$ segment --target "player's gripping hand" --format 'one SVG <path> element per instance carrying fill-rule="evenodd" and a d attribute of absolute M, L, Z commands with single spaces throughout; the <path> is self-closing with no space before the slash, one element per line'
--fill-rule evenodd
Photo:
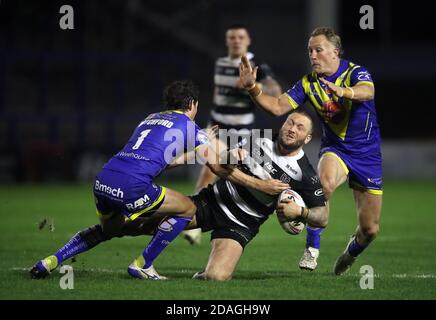
<path fill-rule="evenodd" d="M 293 201 L 289 199 L 283 199 L 278 205 L 276 209 L 277 216 L 281 222 L 292 220 L 299 218 L 301 218 L 301 213 L 302 211 L 301 206 L 298 205 Z"/>
<path fill-rule="evenodd" d="M 236 149 L 232 149 L 228 152 L 229 158 L 229 163 L 232 164 L 238 164 L 242 163 L 242 161 L 246 159 L 248 155 L 249 154 L 247 150 L 240 148 L 234 148 Z"/>
<path fill-rule="evenodd" d="M 257 76 L 257 72 L 258 68 L 257 66 L 253 69 L 247 57 L 245 55 L 241 57 L 241 62 L 239 66 L 240 83 L 245 89 L 249 89 L 253 87 L 255 85 Z"/>
<path fill-rule="evenodd" d="M 204 131 L 208 138 L 210 142 L 215 141 L 219 131 L 219 127 L 218 125 L 214 125 L 205 129 L 204 130 Z"/>
<path fill-rule="evenodd" d="M 289 188 L 289 184 L 287 184 L 277 179 L 268 179 L 266 180 L 259 180 L 259 186 L 257 189 L 260 191 L 270 195 L 276 195 Z"/>

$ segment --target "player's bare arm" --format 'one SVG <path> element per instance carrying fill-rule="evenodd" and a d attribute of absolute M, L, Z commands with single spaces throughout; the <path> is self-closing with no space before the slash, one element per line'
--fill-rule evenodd
<path fill-rule="evenodd" d="M 267 77 L 261 81 L 259 85 L 263 93 L 274 97 L 278 97 L 282 94 L 282 89 L 280 85 L 276 80 L 269 76 Z"/>
<path fill-rule="evenodd" d="M 184 153 L 178 157 L 171 163 L 168 165 L 166 169 L 170 169 L 178 166 L 183 165 L 188 163 L 195 158 L 196 155 L 198 150 L 191 150 L 191 151 Z M 214 126 L 201 130 L 205 132 L 208 138 L 211 145 L 215 145 L 217 140 L 216 137 L 219 129 L 218 125 L 214 125 Z"/>
<path fill-rule="evenodd" d="M 216 166 L 214 165 L 210 167 L 213 172 L 221 178 L 226 179 L 232 182 L 251 188 L 270 195 L 277 195 L 288 188 L 289 188 L 289 185 L 281 181 L 276 179 L 272 179 L 262 180 L 251 176 L 246 174 L 233 165 L 222 165 Z"/>
<path fill-rule="evenodd" d="M 211 170 L 214 174 L 221 178 L 265 193 L 271 195 L 276 195 L 290 187 L 289 185 L 278 180 L 274 179 L 262 180 L 251 176 L 244 173 L 231 163 L 237 163 L 244 160 L 246 153 L 244 149 L 235 149 L 223 152 L 221 155 L 216 152 L 212 146 L 212 144 L 205 144 L 200 146 L 195 150 L 196 154 Z M 232 156 L 234 161 L 227 161 L 232 159 Z"/>
<path fill-rule="evenodd" d="M 338 97 L 342 97 L 348 99 L 358 101 L 368 101 L 374 99 L 375 94 L 375 90 L 373 85 L 368 84 L 364 83 L 359 84 L 359 83 L 352 87 L 343 87 L 337 86 L 333 83 L 326 80 L 320 77 L 320 81 L 325 84 L 332 93 Z"/>
<path fill-rule="evenodd" d="M 292 106 L 284 93 L 278 97 L 274 97 L 263 92 L 261 88 L 256 84 L 257 72 L 258 68 L 257 66 L 253 69 L 251 65 L 246 56 L 242 56 L 241 63 L 239 68 L 240 76 L 240 81 L 243 86 L 249 93 L 253 101 L 259 106 L 266 111 L 274 115 L 279 116 L 283 115 L 292 110 Z"/>
<path fill-rule="evenodd" d="M 191 160 L 194 159 L 196 153 L 195 150 L 194 150 L 184 153 L 178 157 L 171 163 L 166 167 L 166 171 L 168 169 L 171 169 L 187 163 Z"/>

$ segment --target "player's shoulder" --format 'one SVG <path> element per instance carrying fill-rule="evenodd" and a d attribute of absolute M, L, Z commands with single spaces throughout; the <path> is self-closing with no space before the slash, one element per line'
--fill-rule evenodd
<path fill-rule="evenodd" d="M 357 64 L 353 62 L 349 62 L 349 66 L 350 70 L 351 70 L 350 75 L 351 78 L 353 83 L 362 82 L 373 82 L 371 73 L 369 71 L 366 67 L 359 64 Z"/>
<path fill-rule="evenodd" d="M 318 173 L 315 170 L 306 154 L 304 154 L 297 162 L 299 167 L 300 167 L 302 174 L 302 183 L 305 189 L 309 190 L 313 190 L 316 191 L 320 189 L 322 190 L 322 187 Z"/>
<path fill-rule="evenodd" d="M 240 58 L 232 58 L 229 56 L 221 56 L 223 57 L 219 57 L 215 60 L 215 64 L 216 66 L 231 67 L 239 66 L 240 60 Z M 254 55 L 251 53 L 247 53 L 246 55 L 248 59 L 248 60 L 252 61 L 252 59 Z"/>
<path fill-rule="evenodd" d="M 299 79 L 300 80 L 296 83 L 304 83 L 306 82 L 313 83 L 317 82 L 317 77 L 315 73 L 313 72 L 305 74 Z"/>
<path fill-rule="evenodd" d="M 268 149 L 270 152 L 274 151 L 274 142 L 272 138 L 272 137 L 267 136 L 263 135 L 265 136 L 257 137 L 255 140 L 256 143 L 261 146 Z"/>
<path fill-rule="evenodd" d="M 271 146 L 273 145 L 276 139 L 277 135 L 278 134 L 274 133 L 272 129 L 252 129 L 249 134 L 249 136 L 254 143 L 259 144 Z"/>
<path fill-rule="evenodd" d="M 348 64 L 348 69 L 350 69 L 352 73 L 354 73 L 364 71 L 368 72 L 368 69 L 364 66 L 360 64 L 351 61 L 347 61 L 346 59 L 346 61 Z"/>
<path fill-rule="evenodd" d="M 299 159 L 298 158 L 297 162 L 302 170 L 304 176 L 310 177 L 317 174 L 309 159 L 305 153 L 303 151 L 303 153 Z"/>
<path fill-rule="evenodd" d="M 215 64 L 219 65 L 220 64 L 227 64 L 231 61 L 230 60 L 228 56 L 223 56 L 225 57 L 219 57 L 215 60 Z"/>

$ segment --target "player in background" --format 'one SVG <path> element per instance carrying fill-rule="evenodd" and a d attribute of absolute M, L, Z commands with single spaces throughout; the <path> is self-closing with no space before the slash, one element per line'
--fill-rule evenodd
<path fill-rule="evenodd" d="M 242 55 L 246 55 L 251 64 L 255 65 L 255 55 L 251 52 L 247 52 L 251 42 L 251 38 L 247 28 L 241 24 L 234 24 L 227 28 L 225 36 L 225 41 L 228 52 L 227 56 L 218 58 L 215 63 L 214 82 L 213 108 L 210 115 L 210 125 L 218 125 L 220 129 L 228 130 L 228 134 L 242 138 L 249 134 L 249 129 L 254 128 L 255 120 L 255 106 L 239 80 L 239 72 L 238 70 Z M 259 67 L 257 80 L 264 91 L 273 96 L 279 96 L 281 92 L 281 88 L 268 65 L 261 63 Z M 198 179 L 195 192 L 197 192 L 211 184 L 216 180 L 216 176 L 207 166 L 203 166 L 202 170 Z M 201 231 L 199 230 L 191 230 L 184 233 L 186 239 L 192 244 L 199 244 L 201 239 Z M 226 141 L 221 145 L 221 149 L 226 149 L 229 145 Z M 227 140 L 227 136 L 222 135 L 222 140 Z"/>
<path fill-rule="evenodd" d="M 337 188 L 348 179 L 350 188 L 352 188 L 358 216 L 358 225 L 345 250 L 338 258 L 334 267 L 334 274 L 340 275 L 348 271 L 358 255 L 374 240 L 379 231 L 379 225 L 382 203 L 382 160 L 380 146 L 381 140 L 374 99 L 374 84 L 370 73 L 363 67 L 342 58 L 343 51 L 340 37 L 330 28 L 317 28 L 312 33 L 308 42 L 308 52 L 313 72 L 306 75 L 278 98 L 263 93 L 261 88 L 255 83 L 256 79 L 257 67 L 253 68 L 244 56 L 240 68 L 241 82 L 247 90 L 252 98 L 260 107 L 274 115 L 280 116 L 297 108 L 309 99 L 323 124 L 323 134 L 318 169 L 325 196 L 328 200 Z M 316 268 L 319 251 L 321 229 L 308 227 L 306 249 L 300 262 L 300 268 L 312 270 Z"/>
<path fill-rule="evenodd" d="M 286 189 L 287 185 L 278 181 L 262 182 L 246 175 L 237 170 L 226 171 L 219 163 L 218 156 L 211 147 L 207 136 L 194 122 L 198 105 L 198 89 L 191 81 L 178 81 L 167 87 L 164 94 L 167 111 L 151 114 L 139 124 L 123 149 L 111 158 L 96 177 L 94 187 L 94 194 L 97 213 L 100 217 L 100 223 L 79 232 L 55 253 L 37 262 L 30 272 L 33 278 L 42 278 L 46 276 L 64 261 L 90 249 L 102 242 L 115 237 L 142 235 L 139 230 L 146 227 L 149 219 L 156 218 L 160 221 L 150 242 L 143 252 L 128 268 L 128 273 L 135 278 L 146 279 L 162 279 L 153 266 L 153 261 L 172 240 L 188 225 L 197 209 L 189 198 L 173 190 L 155 184 L 154 179 L 167 167 L 187 162 L 190 156 L 200 156 L 215 173 L 236 183 L 243 183 L 262 190 L 270 190 L 276 188 L 275 193 Z"/>

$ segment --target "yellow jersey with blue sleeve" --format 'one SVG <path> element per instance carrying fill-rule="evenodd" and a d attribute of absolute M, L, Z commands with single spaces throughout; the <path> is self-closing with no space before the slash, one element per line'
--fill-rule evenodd
<path fill-rule="evenodd" d="M 323 124 L 323 146 L 334 145 L 345 152 L 352 154 L 369 154 L 379 152 L 380 138 L 379 126 L 377 120 L 374 100 L 364 101 L 354 101 L 344 98 L 337 97 L 329 93 L 326 87 L 319 79 L 317 73 L 313 73 L 306 75 L 291 88 L 286 93 L 292 107 L 295 109 L 308 100 L 315 108 Z M 358 84 L 374 85 L 371 74 L 363 67 L 343 59 L 342 58 L 337 72 L 324 79 L 342 87 L 352 87 Z M 339 115 L 327 123 L 322 119 L 321 112 L 323 108 L 330 100 L 338 104 L 342 110 Z"/>
<path fill-rule="evenodd" d="M 375 100 L 357 101 L 339 97 L 331 94 L 320 80 L 317 74 L 314 72 L 305 76 L 286 92 L 290 104 L 295 109 L 308 100 L 314 107 L 321 121 L 323 129 L 323 136 L 321 146 L 320 155 L 331 154 L 338 158 L 349 178 L 349 183 L 352 188 L 362 188 L 373 194 L 382 194 L 382 161 L 380 147 L 381 138 L 376 113 Z M 341 59 L 338 70 L 332 75 L 324 78 L 339 87 L 352 87 L 359 84 L 374 85 L 371 74 L 363 67 L 343 59 Z M 321 112 L 328 105 L 332 103 L 338 105 L 340 110 L 331 121 L 325 123 Z"/>

